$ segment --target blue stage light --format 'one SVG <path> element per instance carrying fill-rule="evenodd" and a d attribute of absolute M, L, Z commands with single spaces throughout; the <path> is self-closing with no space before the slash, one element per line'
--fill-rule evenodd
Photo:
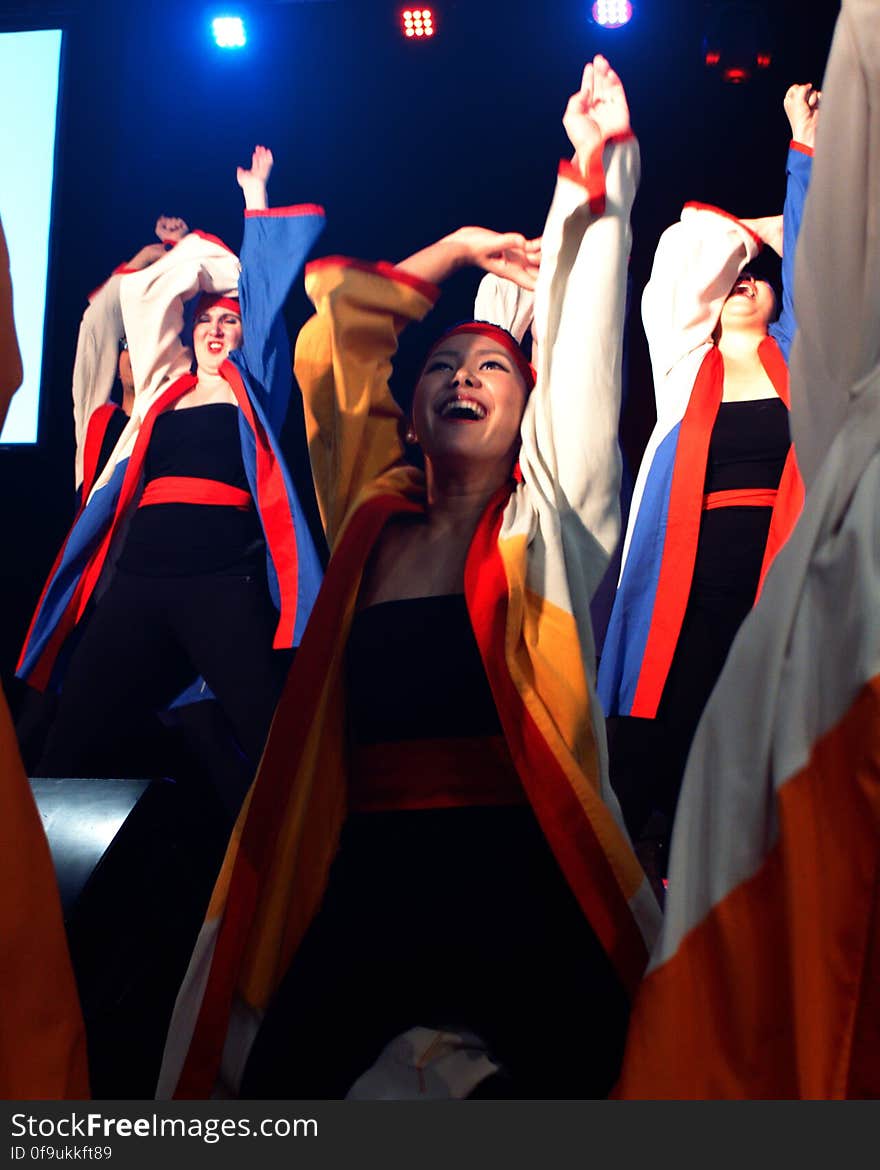
<path fill-rule="evenodd" d="M 629 22 L 633 14 L 633 7 L 629 0 L 596 0 L 592 5 L 592 16 L 594 21 L 601 26 L 612 29 L 620 28 Z"/>
<path fill-rule="evenodd" d="M 217 47 L 227 49 L 242 48 L 246 43 L 247 39 L 245 26 L 243 20 L 236 16 L 223 16 L 212 19 L 212 30 Z"/>

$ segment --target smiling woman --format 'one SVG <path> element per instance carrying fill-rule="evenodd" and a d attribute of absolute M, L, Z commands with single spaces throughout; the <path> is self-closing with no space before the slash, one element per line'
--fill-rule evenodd
<path fill-rule="evenodd" d="M 293 280 L 323 225 L 323 211 L 313 205 L 268 210 L 266 189 L 273 162 L 270 150 L 257 146 L 249 168 L 237 168 L 245 203 L 245 230 L 241 262 L 220 240 L 200 232 L 185 232 L 140 271 L 127 271 L 106 285 L 101 298 L 114 297 L 128 346 L 135 391 L 130 416 L 97 478 L 86 482 L 82 507 L 40 600 L 18 670 L 37 687 L 62 686 L 58 713 L 35 773 L 42 776 L 139 776 L 156 762 L 131 760 L 124 748 L 141 715 L 165 708 L 186 691 L 211 689 L 228 719 L 246 761 L 237 790 L 220 794 L 234 817 L 257 762 L 290 659 L 289 650 L 299 642 L 320 581 L 320 564 L 277 444 L 292 387 L 289 347 L 281 309 Z M 89 620 L 66 664 L 61 645 L 88 612 Z M 185 303 L 195 302 L 191 349 L 182 339 Z M 108 368 L 112 379 L 117 331 Z"/>
<path fill-rule="evenodd" d="M 642 304 L 654 375 L 658 419 L 638 474 L 623 552 L 623 567 L 599 669 L 599 690 L 609 721 L 612 780 L 634 836 L 652 820 L 647 850 L 656 852 L 662 878 L 682 776 L 695 729 L 740 625 L 753 605 L 772 561 L 790 533 L 800 513 L 804 492 L 790 440 L 787 358 L 795 330 L 792 296 L 795 247 L 811 170 L 819 96 L 811 85 L 794 85 L 783 102 L 792 131 L 784 216 L 742 220 L 716 208 L 693 202 L 661 237 Z M 783 304 L 778 320 L 773 289 L 745 269 L 766 244 L 783 257 Z"/>
<path fill-rule="evenodd" d="M 462 228 L 395 266 L 331 257 L 310 265 L 306 287 L 317 311 L 297 338 L 295 369 L 303 393 L 314 483 L 332 555 L 315 611 L 277 711 L 257 780 L 235 832 L 169 1033 L 160 1094 L 203 1097 L 217 1091 L 250 1097 L 441 1096 L 589 1097 L 606 1095 L 616 1077 L 631 995 L 641 975 L 658 922 L 657 905 L 630 846 L 605 772 L 604 721 L 595 702 L 590 602 L 618 535 L 620 361 L 631 209 L 640 170 L 623 87 L 603 57 L 588 64 L 563 119 L 575 156 L 563 164 L 541 242 L 475 227 Z M 465 264 L 536 286 L 535 324 L 541 357 L 537 378 L 513 337 L 489 322 L 467 322 L 448 332 L 432 347 L 416 386 L 410 440 L 422 444 L 424 473 L 406 460 L 404 419 L 387 386 L 399 331 L 429 313 L 444 278 Z"/>

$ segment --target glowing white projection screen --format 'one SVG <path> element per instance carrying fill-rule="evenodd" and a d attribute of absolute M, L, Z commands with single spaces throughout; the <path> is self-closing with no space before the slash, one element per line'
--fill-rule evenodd
<path fill-rule="evenodd" d="M 15 321 L 24 372 L 24 383 L 13 398 L 0 439 L 0 444 L 32 444 L 37 441 L 45 314 L 61 46 L 62 30 L 0 32 L 0 183 L 0 213 L 10 255 Z"/>

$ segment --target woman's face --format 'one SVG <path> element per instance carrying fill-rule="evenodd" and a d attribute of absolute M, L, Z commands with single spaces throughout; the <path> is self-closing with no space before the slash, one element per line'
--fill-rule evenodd
<path fill-rule="evenodd" d="M 216 374 L 232 349 L 238 348 L 241 342 L 242 334 L 241 317 L 224 306 L 214 305 L 199 313 L 196 318 L 193 329 L 193 347 L 198 368 L 205 373 Z"/>
<path fill-rule="evenodd" d="M 755 279 L 753 275 L 746 271 L 741 274 L 728 296 L 722 308 L 721 319 L 722 326 L 753 325 L 762 324 L 766 330 L 775 317 L 776 311 L 776 298 L 772 288 L 767 282 Z"/>
<path fill-rule="evenodd" d="M 416 386 L 413 404 L 413 424 L 417 439 L 428 458 L 471 457 L 476 460 L 514 459 L 519 447 L 521 422 L 528 394 L 524 378 L 505 349 L 492 336 L 463 332 L 446 338 L 432 351 Z"/>

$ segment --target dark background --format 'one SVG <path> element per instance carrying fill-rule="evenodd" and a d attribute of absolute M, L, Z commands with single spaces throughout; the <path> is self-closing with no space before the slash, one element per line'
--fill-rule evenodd
<path fill-rule="evenodd" d="M 569 153 L 560 117 L 587 58 L 605 52 L 624 81 L 642 151 L 642 182 L 634 212 L 629 391 L 622 427 L 624 449 L 635 466 L 654 421 L 650 374 L 637 308 L 659 235 L 689 198 L 710 202 L 747 217 L 781 212 L 788 127 L 781 101 L 790 82 L 821 81 L 839 3 L 833 0 L 770 0 L 758 6 L 766 18 L 772 64 L 743 86 L 725 84 L 703 62 L 703 37 L 716 6 L 699 0 L 634 0 L 635 19 L 621 31 L 602 30 L 588 20 L 588 0 L 440 0 L 434 9 L 437 34 L 430 42 L 406 42 L 397 29 L 401 5 L 388 0 L 314 0 L 209 6 L 199 0 L 4 2 L 0 28 L 65 27 L 40 443 L 31 448 L 0 448 L 0 490 L 4 501 L 0 637 L 0 675 L 15 709 L 23 690 L 11 674 L 35 601 L 73 513 L 73 437 L 70 382 L 77 332 L 87 292 L 146 242 L 160 213 L 175 214 L 239 247 L 241 197 L 234 174 L 257 142 L 272 146 L 276 162 L 270 185 L 271 203 L 319 202 L 327 209 L 327 227 L 312 254 L 348 253 L 370 259 L 397 260 L 463 223 L 540 234 L 559 158 Z M 444 324 L 469 315 L 478 274 L 464 271 L 449 281 L 439 307 L 402 345 L 395 389 L 405 399 L 419 352 Z M 242 13 L 248 20 L 249 45 L 240 52 L 219 52 L 209 38 L 209 17 L 222 11 Z M 296 402 L 282 438 L 305 503 L 310 501 L 310 480 Z M 310 311 L 300 280 L 287 308 L 292 336 Z M 2 182 L 11 182 L 26 160 L 2 159 Z"/>

